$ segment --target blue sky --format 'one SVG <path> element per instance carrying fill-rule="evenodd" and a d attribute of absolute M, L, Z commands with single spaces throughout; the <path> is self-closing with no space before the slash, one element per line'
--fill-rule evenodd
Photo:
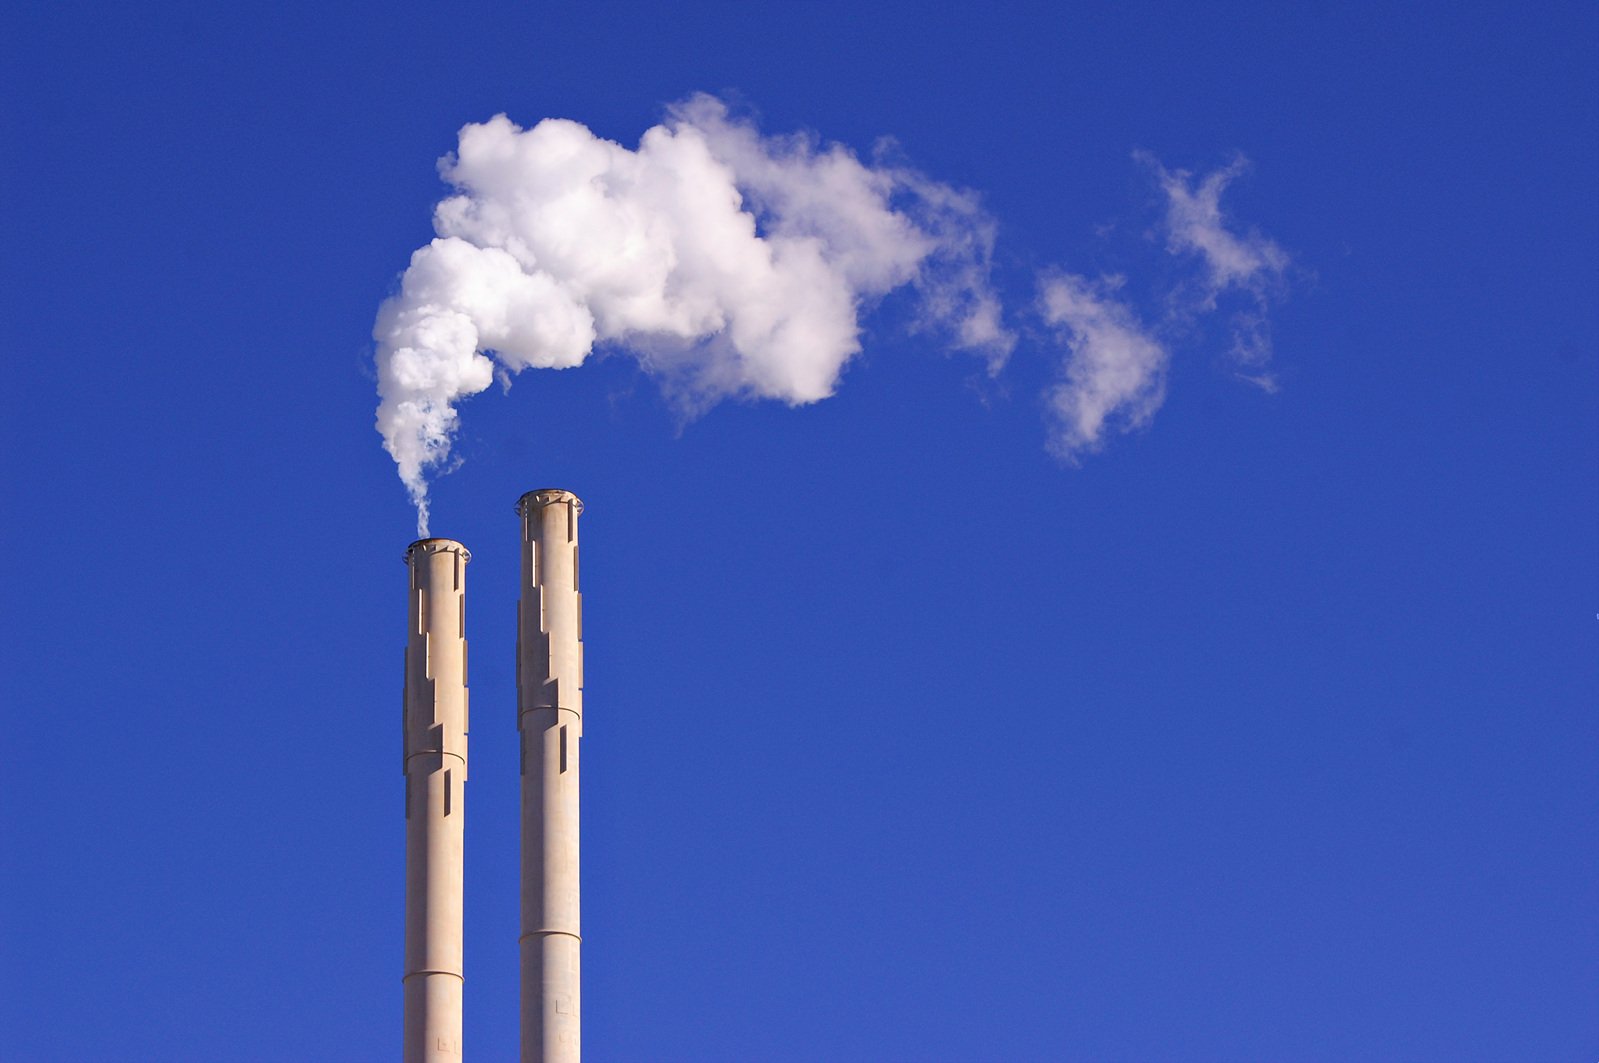
<path fill-rule="evenodd" d="M 0 839 L 0 1006 L 9 1058 L 44 1061 L 391 1060 L 399 1041 L 403 836 L 396 722 L 411 506 L 376 431 L 373 322 L 448 191 L 434 168 L 466 123 L 565 117 L 628 149 L 694 92 L 714 93 L 767 135 L 808 131 L 869 161 L 879 137 L 928 179 L 976 193 L 995 236 L 987 283 L 1016 342 L 1000 372 L 926 328 L 911 288 L 862 299 L 859 344 L 828 399 L 799 407 L 732 397 L 688 421 L 618 340 L 573 371 L 530 371 L 462 402 L 453 473 L 432 480 L 433 531 L 467 542 L 474 725 L 468 804 L 466 1051 L 479 1060 L 515 1057 L 517 886 L 513 643 L 518 495 L 556 485 L 582 495 L 587 672 L 584 819 L 585 1042 L 593 1060 L 1545 1061 L 1599 1053 L 1599 209 L 1599 17 L 1590 5 L 1382 7 L 949 5 L 57 5 L 8 10 L 0 26 L 10 251 L 5 260 L 4 712 L 14 753 Z M 1146 423 L 1067 463 L 1051 452 L 1047 396 L 1065 374 L 1071 341 L 1039 311 L 1039 278 L 1065 273 L 1095 284 L 1162 346 L 1164 399 Z M 1203 314 L 1203 258 L 1170 252 L 1166 192 L 1143 156 L 1196 179 L 1247 158 L 1220 201 L 1231 232 L 1270 241 L 1287 262 L 1262 290 L 1231 289 Z M 1235 314 L 1269 319 L 1275 392 L 1245 382 L 1229 352 Z"/>

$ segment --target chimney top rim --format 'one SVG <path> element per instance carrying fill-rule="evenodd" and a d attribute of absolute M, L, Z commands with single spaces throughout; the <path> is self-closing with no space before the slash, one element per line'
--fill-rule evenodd
<path fill-rule="evenodd" d="M 516 503 L 515 510 L 518 515 L 525 515 L 532 506 L 545 506 L 556 503 L 571 503 L 579 515 L 584 511 L 584 503 L 576 494 L 568 490 L 557 488 L 542 488 L 526 492 Z"/>
<path fill-rule="evenodd" d="M 402 558 L 403 562 L 409 565 L 415 555 L 442 552 L 451 552 L 459 554 L 465 562 L 471 561 L 471 552 L 457 540 L 439 537 L 429 537 L 416 540 L 408 546 Z"/>

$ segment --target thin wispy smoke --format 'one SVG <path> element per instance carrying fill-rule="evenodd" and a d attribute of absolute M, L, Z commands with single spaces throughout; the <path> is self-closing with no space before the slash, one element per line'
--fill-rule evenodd
<path fill-rule="evenodd" d="M 920 294 L 917 327 L 939 330 L 950 346 L 978 352 L 997 372 L 1014 344 L 988 279 L 995 227 L 973 196 L 899 165 L 863 161 L 845 147 L 806 136 L 769 137 L 703 94 L 677 105 L 631 149 L 598 137 L 577 122 L 551 119 L 524 130 L 502 115 L 461 129 L 458 150 L 440 162 L 440 174 L 455 190 L 434 211 L 435 239 L 414 253 L 396 294 L 381 306 L 374 329 L 380 400 L 376 424 L 418 511 L 419 534 L 427 534 L 429 474 L 449 458 L 461 400 L 526 369 L 580 366 L 599 343 L 613 343 L 633 356 L 686 411 L 697 411 L 728 397 L 774 398 L 797 406 L 830 396 L 846 363 L 859 351 L 860 313 L 889 292 L 907 286 Z"/>
<path fill-rule="evenodd" d="M 1289 257 L 1277 244 L 1255 231 L 1238 231 L 1221 208 L 1221 197 L 1228 185 L 1248 168 L 1243 158 L 1197 179 L 1187 170 L 1168 170 L 1146 152 L 1135 156 L 1153 172 L 1165 199 L 1161 230 L 1168 253 L 1198 263 L 1201 271 L 1166 294 L 1166 313 L 1147 324 L 1123 294 L 1124 282 L 1119 276 L 1092 280 L 1066 273 L 1046 274 L 1040 283 L 1038 309 L 1064 346 L 1056 382 L 1045 395 L 1051 452 L 1071 465 L 1104 446 L 1108 434 L 1133 431 L 1148 424 L 1165 399 L 1166 370 L 1174 344 L 1190 321 L 1216 311 L 1225 297 L 1236 306 L 1230 316 L 1232 339 L 1230 354 L 1239 377 L 1269 392 L 1277 390 L 1277 380 L 1269 365 L 1272 353 L 1268 307 L 1283 289 Z"/>
<path fill-rule="evenodd" d="M 1040 285 L 1039 312 L 1046 323 L 1054 327 L 1066 349 L 1059 382 L 1045 394 L 1051 425 L 1049 448 L 1059 459 L 1076 465 L 1085 454 L 1101 449 L 1107 431 L 1126 432 L 1145 426 L 1164 400 L 1168 351 L 1116 294 L 1122 280 L 1115 277 L 1094 281 L 1068 274 L 1047 275 Z"/>
<path fill-rule="evenodd" d="M 1188 170 L 1169 171 L 1145 152 L 1137 157 L 1153 170 L 1167 200 L 1165 223 L 1168 250 L 1174 254 L 1197 256 L 1205 270 L 1190 298 L 1193 313 L 1216 311 L 1219 297 L 1228 292 L 1241 293 L 1243 306 L 1231 313 L 1232 337 L 1231 355 L 1242 377 L 1270 391 L 1276 391 L 1275 376 L 1266 368 L 1273 354 L 1268 309 L 1273 298 L 1281 292 L 1290 257 L 1274 242 L 1256 231 L 1235 231 L 1221 207 L 1221 196 L 1230 183 L 1249 169 L 1248 160 L 1239 155 L 1230 164 L 1196 180 Z"/>

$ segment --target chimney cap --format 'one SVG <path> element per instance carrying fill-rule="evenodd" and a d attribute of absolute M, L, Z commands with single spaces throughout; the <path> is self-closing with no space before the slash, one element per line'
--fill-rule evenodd
<path fill-rule="evenodd" d="M 431 537 L 417 540 L 407 547 L 402 559 L 405 564 L 410 565 L 414 555 L 442 552 L 451 552 L 459 554 L 465 562 L 471 561 L 471 552 L 459 541 L 446 538 Z"/>
<path fill-rule="evenodd" d="M 584 511 L 584 503 L 572 491 L 555 488 L 543 488 L 527 492 L 516 503 L 515 510 L 518 515 L 524 516 L 535 507 L 541 508 L 556 503 L 571 503 L 579 515 Z"/>

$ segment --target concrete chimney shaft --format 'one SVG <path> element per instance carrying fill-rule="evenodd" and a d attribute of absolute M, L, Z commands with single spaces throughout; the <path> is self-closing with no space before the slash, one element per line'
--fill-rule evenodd
<path fill-rule="evenodd" d="M 406 917 L 403 1060 L 407 1063 L 460 1063 L 462 1027 L 463 835 L 468 719 L 464 625 L 464 572 L 471 555 L 460 542 L 432 537 L 414 542 L 404 555 L 410 577 L 409 631 L 405 655 L 403 735 L 406 788 Z"/>
<path fill-rule="evenodd" d="M 546 489 L 525 494 L 516 507 L 522 521 L 521 593 L 518 616 L 518 713 L 522 766 L 521 1060 L 525 1063 L 576 1063 L 580 1058 L 579 755 L 582 728 L 582 686 L 581 601 L 578 582 L 578 519 L 584 504 L 569 491 Z"/>

